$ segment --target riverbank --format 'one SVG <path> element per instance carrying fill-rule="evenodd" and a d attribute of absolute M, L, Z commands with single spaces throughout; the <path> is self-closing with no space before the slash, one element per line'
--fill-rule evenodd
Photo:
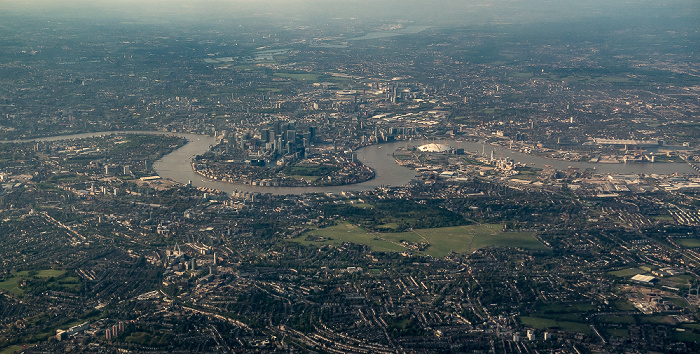
<path fill-rule="evenodd" d="M 305 187 L 258 186 L 223 182 L 209 179 L 199 175 L 192 169 L 192 158 L 204 153 L 217 143 L 217 139 L 210 136 L 188 133 L 152 131 L 111 131 L 42 138 L 7 142 L 50 141 L 85 138 L 114 134 L 139 134 L 172 135 L 186 138 L 188 143 L 163 157 L 154 163 L 153 168 L 161 177 L 184 184 L 221 191 L 230 194 L 234 193 L 271 194 L 279 195 L 315 193 L 336 193 L 369 190 L 385 186 L 400 186 L 408 183 L 415 177 L 415 170 L 397 164 L 392 152 L 401 146 L 415 146 L 422 145 L 417 141 L 404 141 L 366 146 L 355 151 L 358 161 L 375 171 L 375 178 L 361 183 L 339 186 Z M 483 141 L 466 141 L 446 140 L 452 147 L 478 153 L 493 154 L 496 158 L 507 157 L 524 164 L 540 168 L 550 167 L 561 170 L 572 168 L 591 169 L 597 173 L 622 174 L 695 174 L 697 173 L 688 163 L 673 163 L 655 164 L 645 163 L 623 164 L 598 164 L 583 162 L 562 161 L 535 156 L 509 150 L 502 147 L 483 143 Z"/>

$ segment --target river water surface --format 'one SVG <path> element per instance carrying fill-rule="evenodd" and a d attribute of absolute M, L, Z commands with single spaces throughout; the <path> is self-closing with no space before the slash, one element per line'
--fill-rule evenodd
<path fill-rule="evenodd" d="M 186 133 L 151 131 L 120 131 L 118 132 L 101 132 L 49 137 L 25 140 L 16 140 L 7 142 L 54 141 L 87 138 L 115 134 L 150 134 L 179 136 L 187 139 L 188 143 L 155 162 L 153 167 L 160 177 L 186 184 L 191 182 L 193 186 L 209 188 L 228 193 L 237 192 L 282 194 L 296 194 L 371 190 L 381 186 L 398 186 L 407 184 L 416 174 L 415 170 L 397 165 L 392 153 L 400 147 L 422 145 L 418 142 L 396 142 L 364 147 L 356 151 L 358 160 L 375 170 L 376 175 L 374 179 L 361 183 L 349 185 L 320 187 L 269 187 L 235 184 L 207 179 L 195 173 L 191 166 L 192 158 L 207 151 L 218 141 L 210 136 Z M 571 167 L 596 169 L 597 173 L 648 174 L 667 174 L 672 173 L 693 174 L 696 172 L 686 163 L 645 163 L 607 164 L 564 161 L 535 156 L 513 151 L 502 147 L 470 141 L 465 142 L 455 141 L 445 141 L 453 147 L 479 153 L 483 151 L 489 156 L 493 150 L 495 158 L 508 157 L 518 162 L 542 168 L 548 165 L 560 170 Z"/>

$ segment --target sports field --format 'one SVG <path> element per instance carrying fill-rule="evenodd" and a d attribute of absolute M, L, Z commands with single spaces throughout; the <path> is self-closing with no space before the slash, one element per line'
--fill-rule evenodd
<path fill-rule="evenodd" d="M 622 278 L 631 277 L 638 274 L 642 274 L 646 273 L 645 271 L 638 268 L 624 268 L 626 269 L 622 269 L 614 271 L 608 272 L 608 274 L 618 277 L 624 277 Z"/>

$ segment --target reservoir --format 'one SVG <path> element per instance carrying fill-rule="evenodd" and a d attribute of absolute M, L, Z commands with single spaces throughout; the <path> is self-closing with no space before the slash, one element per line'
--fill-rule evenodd
<path fill-rule="evenodd" d="M 408 147 L 422 145 L 420 141 L 404 141 L 367 146 L 356 151 L 358 160 L 375 170 L 376 175 L 374 179 L 362 183 L 340 186 L 314 187 L 269 187 L 235 184 L 207 179 L 195 173 L 191 166 L 192 158 L 209 150 L 217 141 L 214 137 L 196 134 L 153 131 L 117 131 L 113 132 L 99 132 L 11 141 L 7 142 L 52 141 L 86 138 L 114 134 L 151 134 L 180 136 L 187 139 L 188 143 L 155 162 L 153 167 L 159 176 L 184 184 L 191 182 L 193 186 L 215 189 L 227 193 L 237 192 L 260 193 L 268 193 L 280 195 L 289 194 L 317 193 L 370 190 L 383 186 L 398 186 L 407 184 L 416 174 L 415 170 L 397 165 L 392 153 L 400 147 Z M 697 173 L 686 163 L 655 163 L 599 164 L 592 163 L 564 161 L 530 155 L 514 151 L 498 146 L 472 141 L 445 141 L 454 148 L 460 148 L 466 151 L 479 153 L 483 150 L 488 156 L 493 151 L 496 158 L 507 157 L 519 162 L 539 168 L 550 166 L 560 170 L 575 167 L 582 169 L 596 169 L 597 173 L 617 174 L 668 174 L 672 173 L 687 174 Z"/>

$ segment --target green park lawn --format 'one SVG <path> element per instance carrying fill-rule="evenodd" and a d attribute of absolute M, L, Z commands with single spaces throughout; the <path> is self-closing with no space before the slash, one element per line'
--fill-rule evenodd
<path fill-rule="evenodd" d="M 575 322 L 562 321 L 558 321 L 551 319 L 535 317 L 524 316 L 520 316 L 519 319 L 522 324 L 533 328 L 542 330 L 552 328 L 556 329 L 560 329 L 569 332 L 574 332 L 586 334 L 590 334 L 591 332 L 590 328 L 586 324 Z"/>
<path fill-rule="evenodd" d="M 295 80 L 304 81 L 313 81 L 318 80 L 318 79 L 320 75 L 316 74 L 306 73 L 274 73 L 274 76 L 293 79 Z"/>
<path fill-rule="evenodd" d="M 609 315 L 607 316 L 600 316 L 599 319 L 601 322 L 615 324 L 621 324 L 632 325 L 636 324 L 636 320 L 632 316 L 628 315 Z"/>
<path fill-rule="evenodd" d="M 27 347 L 19 345 L 13 345 L 11 346 L 0 350 L 0 354 L 11 354 L 15 353 L 20 352 L 26 349 Z"/>
<path fill-rule="evenodd" d="M 304 245 L 310 245 L 333 244 L 338 245 L 344 242 L 349 242 L 368 245 L 375 251 L 389 251 L 398 252 L 405 251 L 404 247 L 376 237 L 384 234 L 376 234 L 377 236 L 368 233 L 363 229 L 355 225 L 347 223 L 343 223 L 335 226 L 310 231 L 292 240 Z M 312 241 L 307 241 L 306 237 L 310 235 L 324 237 L 328 240 L 322 242 Z"/>
<path fill-rule="evenodd" d="M 343 223 L 338 225 L 321 229 L 312 230 L 291 241 L 306 245 L 338 244 L 349 242 L 368 245 L 375 251 L 389 251 L 400 252 L 408 250 L 401 241 L 417 243 L 426 242 L 431 245 L 423 252 L 434 257 L 443 257 L 452 252 L 461 254 L 470 253 L 485 247 L 519 247 L 529 249 L 546 249 L 530 232 L 501 232 L 502 225 L 496 224 L 469 225 L 463 226 L 428 229 L 420 229 L 406 232 L 388 233 L 370 233 L 355 225 L 347 223 Z M 310 236 L 327 238 L 322 241 L 310 241 L 306 239 Z M 386 227 L 391 228 L 391 224 Z"/>
<path fill-rule="evenodd" d="M 35 279 L 41 279 L 47 281 L 51 278 L 58 278 L 63 276 L 66 272 L 65 270 L 61 270 L 45 269 L 47 270 L 31 271 L 21 271 L 12 273 L 13 276 L 1 282 L 0 283 L 0 290 L 16 295 L 20 295 L 24 294 L 25 290 L 19 287 L 22 280 Z M 53 280 L 60 286 L 67 289 L 74 290 L 81 285 L 78 277 L 64 277 L 58 280 Z"/>
<path fill-rule="evenodd" d="M 673 240 L 679 244 L 680 244 L 685 247 L 692 248 L 696 248 L 700 247 L 700 239 L 696 238 L 677 238 Z"/>

